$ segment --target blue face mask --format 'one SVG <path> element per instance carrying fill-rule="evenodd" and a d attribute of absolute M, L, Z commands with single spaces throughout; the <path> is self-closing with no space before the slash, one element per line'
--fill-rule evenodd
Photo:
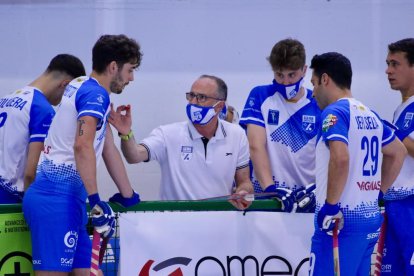
<path fill-rule="evenodd" d="M 303 77 L 300 80 L 295 83 L 287 85 L 279 84 L 281 83 L 276 82 L 276 80 L 273 80 L 273 86 L 274 86 L 276 91 L 280 93 L 286 100 L 289 100 L 293 98 L 298 94 L 303 83 L 304 82 Z"/>
<path fill-rule="evenodd" d="M 226 103 L 222 109 L 219 114 L 219 118 L 223 120 L 226 120 L 227 114 L 227 106 Z"/>
<path fill-rule="evenodd" d="M 215 106 L 220 102 L 218 102 L 212 106 L 202 106 L 194 104 L 187 104 L 186 111 L 188 117 L 190 121 L 194 124 L 204 125 L 209 123 L 214 116 L 216 115 L 216 111 L 214 110 Z"/>

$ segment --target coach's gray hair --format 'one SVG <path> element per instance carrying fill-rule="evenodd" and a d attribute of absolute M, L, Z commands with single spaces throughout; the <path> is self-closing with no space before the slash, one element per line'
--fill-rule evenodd
<path fill-rule="evenodd" d="M 217 88 L 217 93 L 219 98 L 225 101 L 227 98 L 227 86 L 225 82 L 220 78 L 216 77 L 217 76 L 203 74 L 203 75 L 200 76 L 199 79 L 206 78 L 214 80 L 216 82 L 218 89 Z"/>

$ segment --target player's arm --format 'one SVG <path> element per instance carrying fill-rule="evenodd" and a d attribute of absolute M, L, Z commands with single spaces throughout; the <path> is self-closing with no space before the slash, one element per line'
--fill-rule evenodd
<path fill-rule="evenodd" d="M 332 204 L 337 204 L 339 201 L 345 186 L 348 177 L 349 167 L 349 153 L 347 144 L 341 141 L 329 141 L 330 158 L 328 168 L 327 198 L 326 199 L 327 203 Z"/>
<path fill-rule="evenodd" d="M 412 157 L 414 157 L 414 140 L 411 139 L 410 136 L 407 136 L 402 142 L 407 150 L 408 154 Z"/>
<path fill-rule="evenodd" d="M 90 116 L 85 116 L 78 118 L 77 127 L 75 138 L 74 151 L 76 165 L 77 169 L 85 186 L 88 195 L 90 195 L 98 193 L 97 185 L 96 170 L 96 158 L 95 151 L 93 146 L 96 133 L 97 122 L 98 120 L 97 118 Z"/>
<path fill-rule="evenodd" d="M 27 189 L 34 180 L 35 179 L 37 166 L 40 156 L 41 152 L 42 152 L 44 147 L 44 143 L 42 142 L 31 142 L 30 144 L 29 142 L 28 150 L 27 161 L 24 174 L 24 191 L 28 190 Z"/>
<path fill-rule="evenodd" d="M 270 185 L 274 183 L 271 170 L 269 157 L 266 146 L 267 141 L 266 136 L 266 131 L 264 127 L 253 124 L 247 124 L 247 135 L 249 143 L 250 152 L 250 156 L 254 167 L 255 174 L 263 190 L 264 190 Z"/>
<path fill-rule="evenodd" d="M 383 158 L 381 170 L 382 174 L 381 185 L 381 190 L 384 194 L 388 190 L 397 177 L 403 164 L 405 158 L 407 154 L 407 150 L 405 146 L 405 141 L 409 139 L 411 144 L 413 141 L 408 137 L 404 139 L 404 144 L 398 139 L 394 139 L 393 141 L 382 148 Z"/>
<path fill-rule="evenodd" d="M 123 197 L 130 198 L 133 194 L 133 190 L 130 183 L 124 164 L 119 151 L 117 147 L 115 146 L 112 131 L 110 125 L 107 125 L 105 141 L 103 149 L 103 154 L 102 154 L 105 165 L 110 175 Z"/>

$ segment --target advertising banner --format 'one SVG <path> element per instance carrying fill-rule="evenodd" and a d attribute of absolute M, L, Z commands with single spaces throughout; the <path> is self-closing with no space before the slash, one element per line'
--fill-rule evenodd
<path fill-rule="evenodd" d="M 25 221 L 22 213 L 12 213 L 10 214 L 0 214 L 0 276 L 7 275 L 16 275 L 29 276 L 34 275 L 32 269 L 31 246 L 31 242 L 29 229 Z"/>
<path fill-rule="evenodd" d="M 159 276 L 163 275 L 180 276 L 198 275 L 203 276 L 225 276 L 230 275 L 245 276 L 268 275 L 308 275 L 309 259 L 311 240 L 313 232 L 313 214 L 292 214 L 273 212 L 227 212 L 166 212 L 124 213 L 120 215 L 120 246 L 121 250 L 120 275 Z"/>

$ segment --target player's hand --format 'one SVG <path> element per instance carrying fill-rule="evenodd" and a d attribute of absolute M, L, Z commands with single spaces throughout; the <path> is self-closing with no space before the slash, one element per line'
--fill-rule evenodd
<path fill-rule="evenodd" d="M 108 119 L 108 122 L 116 128 L 118 132 L 124 135 L 128 134 L 130 132 L 132 124 L 131 112 L 131 108 L 130 105 L 121 105 L 117 107 L 115 112 L 112 102 L 111 107 Z"/>
<path fill-rule="evenodd" d="M 100 200 L 98 193 L 91 195 L 88 197 L 90 206 L 91 206 L 91 222 L 95 229 L 101 234 L 109 230 L 110 227 L 115 219 L 115 216 L 112 209 L 109 205 L 109 204 L 105 202 Z"/>
<path fill-rule="evenodd" d="M 280 201 L 282 211 L 287 212 L 293 212 L 297 209 L 297 205 L 290 189 L 284 188 L 277 188 L 275 184 L 272 184 L 265 189 L 264 193 L 274 193 L 273 195 L 262 197 L 260 198 L 274 198 Z"/>
<path fill-rule="evenodd" d="M 312 183 L 295 191 L 292 196 L 294 197 L 297 204 L 297 208 L 296 212 L 311 213 L 315 212 L 316 202 L 316 197 L 314 191 L 316 187 L 315 183 Z"/>
<path fill-rule="evenodd" d="M 115 232 L 115 228 L 116 222 L 114 218 L 110 223 L 109 222 L 106 228 L 106 230 L 105 230 L 101 233 L 101 237 L 104 238 L 108 238 L 108 239 L 112 237 Z M 97 231 L 99 232 L 98 229 Z"/>
<path fill-rule="evenodd" d="M 240 190 L 233 194 L 231 199 L 229 201 L 234 207 L 240 210 L 244 210 L 248 208 L 251 205 L 252 201 L 253 198 L 251 197 L 245 196 L 248 195 L 248 192 L 244 190 Z"/>
<path fill-rule="evenodd" d="M 114 203 L 119 205 L 125 208 L 138 204 L 140 201 L 140 199 L 139 194 L 134 191 L 133 190 L 133 195 L 129 198 L 123 197 L 121 193 L 117 193 L 112 196 L 109 200 L 112 203 Z"/>
<path fill-rule="evenodd" d="M 325 232 L 330 235 L 332 235 L 332 232 L 335 226 L 335 222 L 337 218 L 339 221 L 338 229 L 338 233 L 339 235 L 339 231 L 343 228 L 344 224 L 344 220 L 343 215 L 338 204 L 330 204 L 325 201 L 325 203 L 319 211 L 317 218 L 318 228 L 319 226 L 320 230 Z"/>

